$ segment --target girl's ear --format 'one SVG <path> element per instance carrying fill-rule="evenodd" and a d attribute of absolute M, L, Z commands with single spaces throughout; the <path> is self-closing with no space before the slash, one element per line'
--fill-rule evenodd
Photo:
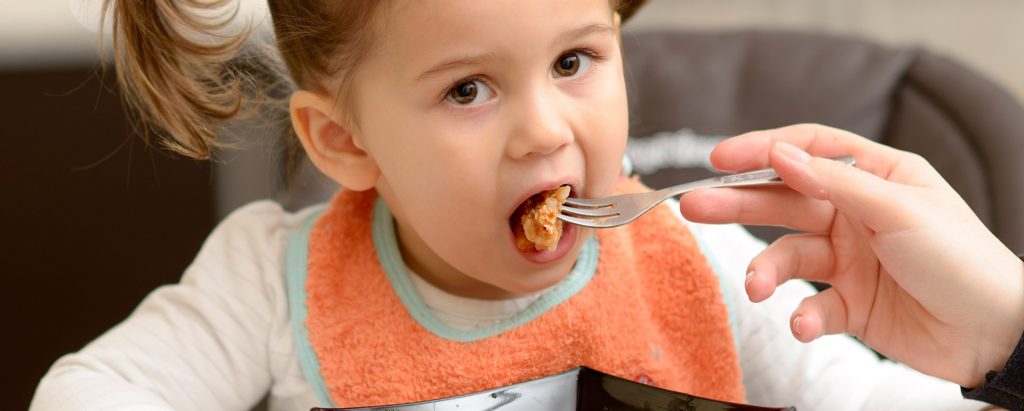
<path fill-rule="evenodd" d="M 322 172 L 348 190 L 363 191 L 374 187 L 380 175 L 379 169 L 374 159 L 364 148 L 353 133 L 347 122 L 341 121 L 330 98 L 305 90 L 299 90 L 293 94 L 290 100 L 290 114 L 293 127 L 311 161 Z"/>

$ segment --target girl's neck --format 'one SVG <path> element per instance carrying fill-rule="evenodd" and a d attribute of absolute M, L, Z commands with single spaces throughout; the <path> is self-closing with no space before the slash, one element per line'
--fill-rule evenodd
<path fill-rule="evenodd" d="M 459 271 L 437 256 L 413 230 L 404 229 L 402 225 L 396 223 L 396 232 L 402 257 L 407 267 L 433 286 L 451 294 L 462 297 L 485 300 L 505 300 L 518 298 L 524 295 L 505 290 L 478 280 Z"/>

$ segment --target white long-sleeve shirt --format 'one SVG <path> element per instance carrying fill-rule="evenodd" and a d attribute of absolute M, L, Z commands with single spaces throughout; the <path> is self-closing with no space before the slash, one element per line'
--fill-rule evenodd
<path fill-rule="evenodd" d="M 79 351 L 60 358 L 41 381 L 31 405 L 32 410 L 92 410 L 143 409 L 248 410 L 267 395 L 270 410 L 294 410 L 320 406 L 298 363 L 287 304 L 284 253 L 288 237 L 314 210 L 289 213 L 273 202 L 261 201 L 237 210 L 216 228 L 178 284 L 161 287 L 149 295 L 130 317 Z M 759 405 L 795 405 L 801 410 L 955 410 L 984 408 L 984 404 L 962 399 L 957 385 L 920 374 L 902 365 L 878 359 L 872 352 L 847 336 L 827 336 L 807 345 L 792 338 L 787 320 L 801 300 L 815 292 L 809 284 L 792 281 L 784 285 L 766 302 L 754 304 L 747 300 L 743 285 L 747 263 L 766 246 L 738 225 L 697 225 L 688 222 L 718 276 L 725 280 L 723 289 L 737 328 L 736 338 L 748 402 Z M 479 326 L 516 314 L 528 301 L 486 302 L 455 297 L 420 281 L 414 281 L 425 303 L 443 320 L 461 328 Z"/>

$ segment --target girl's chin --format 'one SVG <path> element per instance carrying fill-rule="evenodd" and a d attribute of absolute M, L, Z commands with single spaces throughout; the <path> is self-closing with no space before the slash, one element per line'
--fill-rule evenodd
<path fill-rule="evenodd" d="M 539 265 L 546 265 L 556 263 L 565 257 L 574 247 L 580 234 L 580 227 L 574 224 L 564 223 L 562 235 L 557 245 L 554 250 L 535 250 L 523 251 L 518 249 L 513 240 L 510 244 L 513 248 L 523 259 L 532 264 Z"/>

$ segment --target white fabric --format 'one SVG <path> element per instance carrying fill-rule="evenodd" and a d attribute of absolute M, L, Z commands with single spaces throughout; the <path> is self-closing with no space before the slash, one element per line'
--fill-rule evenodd
<path fill-rule="evenodd" d="M 59 359 L 39 384 L 31 410 L 118 410 L 122 409 L 247 410 L 269 393 L 270 410 L 297 410 L 319 405 L 298 365 L 286 301 L 283 258 L 287 236 L 311 211 L 289 214 L 270 201 L 249 204 L 232 214 L 212 233 L 179 284 L 159 288 L 146 298 L 129 318 L 79 351 Z M 831 336 L 806 345 L 793 340 L 788 327 L 789 316 L 800 300 L 814 292 L 808 284 L 793 282 L 782 287 L 768 303 L 750 304 L 742 288 L 746 265 L 765 245 L 738 226 L 692 225 L 696 235 L 709 247 L 709 256 L 729 283 L 726 291 L 733 302 L 739 329 L 737 340 L 749 402 L 762 405 L 796 405 L 800 410 L 914 409 L 927 410 L 982 409 L 982 404 L 961 399 L 958 386 L 916 373 L 901 365 L 877 360 L 874 354 L 846 336 Z M 424 298 L 435 310 L 459 313 L 462 305 L 445 298 L 445 293 L 424 293 Z"/>
<path fill-rule="evenodd" d="M 449 293 L 429 283 L 410 269 L 407 269 L 412 283 L 421 297 L 426 307 L 441 321 L 452 328 L 462 331 L 486 328 L 516 315 L 542 296 L 546 290 L 513 299 L 488 301 L 463 297 Z"/>

